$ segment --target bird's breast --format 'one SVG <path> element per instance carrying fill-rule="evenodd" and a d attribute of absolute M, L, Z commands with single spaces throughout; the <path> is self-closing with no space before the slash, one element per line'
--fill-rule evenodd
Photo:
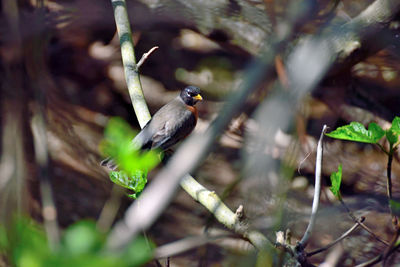
<path fill-rule="evenodd" d="M 197 108 L 193 106 L 186 105 L 186 109 L 190 111 L 194 116 L 196 122 L 197 122 L 198 114 Z"/>

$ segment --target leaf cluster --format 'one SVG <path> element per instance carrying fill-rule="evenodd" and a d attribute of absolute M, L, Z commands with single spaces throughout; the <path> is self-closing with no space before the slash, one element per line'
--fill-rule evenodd
<path fill-rule="evenodd" d="M 0 225 L 0 252 L 5 252 L 10 255 L 9 259 L 14 266 L 27 267 L 46 267 L 57 266 L 64 267 L 77 266 L 110 267 L 119 266 L 123 267 L 128 266 L 140 266 L 150 260 L 152 255 L 152 249 L 146 241 L 141 237 L 136 239 L 123 251 L 116 253 L 110 253 L 105 248 L 106 234 L 102 233 L 97 230 L 96 225 L 93 221 L 83 220 L 76 223 L 68 227 L 65 231 L 58 247 L 50 250 L 44 229 L 40 225 L 29 219 L 22 217 L 18 217 L 13 220 L 12 227 L 6 232 L 6 228 Z"/>
<path fill-rule="evenodd" d="M 393 120 L 390 128 L 384 131 L 379 125 L 375 123 L 370 123 L 367 130 L 364 125 L 358 122 L 351 122 L 350 124 L 342 126 L 331 132 L 324 134 L 332 138 L 353 141 L 365 143 L 376 144 L 388 155 L 392 155 L 394 151 L 397 147 L 399 143 L 400 127 L 400 117 L 396 116 Z M 331 185 L 330 189 L 335 196 L 339 199 L 341 199 L 340 191 L 340 187 L 342 178 L 342 165 L 340 164 L 337 172 L 333 172 L 330 177 L 331 182 L 332 186 Z M 390 147 L 389 151 L 385 150 L 383 147 L 379 145 L 379 141 L 385 136 L 389 143 Z M 391 206 L 397 206 L 392 202 L 396 202 L 392 200 L 391 203 Z"/>
<path fill-rule="evenodd" d="M 105 130 L 104 139 L 100 146 L 100 150 L 107 156 L 112 158 L 117 163 L 120 170 L 110 172 L 109 176 L 112 182 L 118 185 L 133 191 L 133 193 L 127 195 L 130 197 L 136 199 L 143 190 L 147 182 L 147 173 L 158 164 L 160 160 L 157 151 L 146 151 L 144 152 L 137 149 L 132 142 L 135 135 L 135 133 L 126 121 L 117 117 L 109 120 Z"/>

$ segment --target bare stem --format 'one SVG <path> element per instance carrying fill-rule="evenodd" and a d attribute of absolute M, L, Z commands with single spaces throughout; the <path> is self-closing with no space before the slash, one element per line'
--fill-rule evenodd
<path fill-rule="evenodd" d="M 137 70 L 139 70 L 139 69 L 144 62 L 146 61 L 153 51 L 154 51 L 160 47 L 156 46 L 152 48 L 148 51 L 149 52 L 143 54 L 141 59 L 139 61 L 136 66 Z"/>
<path fill-rule="evenodd" d="M 323 140 L 324 134 L 327 130 L 327 126 L 325 125 L 324 125 L 318 142 L 317 149 L 316 161 L 315 174 L 315 188 L 311 215 L 309 223 L 304 235 L 299 244 L 302 248 L 306 247 L 313 230 L 315 223 L 316 219 L 316 215 L 317 213 L 320 200 L 321 184 L 321 172 L 322 168 L 323 148 Z"/>

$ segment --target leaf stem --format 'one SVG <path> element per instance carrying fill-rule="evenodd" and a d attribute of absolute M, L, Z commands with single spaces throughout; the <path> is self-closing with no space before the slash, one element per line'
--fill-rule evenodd
<path fill-rule="evenodd" d="M 392 197 L 392 186 L 391 171 L 393 159 L 393 149 L 391 144 L 390 150 L 388 154 L 387 173 L 387 190 L 388 202 L 390 211 L 392 218 L 392 222 L 396 229 L 400 228 L 399 227 L 398 224 L 398 220 L 397 216 L 393 213 L 393 210 L 391 205 Z"/>

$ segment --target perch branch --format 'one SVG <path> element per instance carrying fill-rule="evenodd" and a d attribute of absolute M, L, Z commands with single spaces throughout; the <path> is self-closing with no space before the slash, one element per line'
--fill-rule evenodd
<path fill-rule="evenodd" d="M 111 0 L 114 11 L 114 15 L 121 48 L 122 61 L 125 73 L 125 77 L 131 101 L 141 127 L 144 127 L 151 117 L 151 116 L 144 98 L 137 66 L 134 52 L 134 48 L 129 20 L 127 12 L 125 0 Z"/>

